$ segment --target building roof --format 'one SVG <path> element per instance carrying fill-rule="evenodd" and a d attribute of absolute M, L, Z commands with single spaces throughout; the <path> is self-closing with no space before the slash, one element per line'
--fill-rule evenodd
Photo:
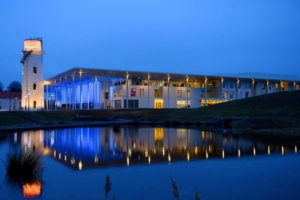
<path fill-rule="evenodd" d="M 9 98 L 13 99 L 17 98 L 20 99 L 21 97 L 21 92 L 0 92 L 0 99 L 11 99 Z"/>
<path fill-rule="evenodd" d="M 98 80 L 109 79 L 113 78 L 116 79 L 126 79 L 127 73 L 130 79 L 144 79 L 142 80 L 148 79 L 148 75 L 153 80 L 167 80 L 169 75 L 171 81 L 181 81 L 186 80 L 187 76 L 189 79 L 189 81 L 198 80 L 196 81 L 202 80 L 206 78 L 209 80 L 214 80 L 222 78 L 231 79 L 247 79 L 277 81 L 300 82 L 300 79 L 293 75 L 268 74 L 258 73 L 251 73 L 249 72 L 237 74 L 219 74 L 211 75 L 191 74 L 187 74 L 183 73 L 181 74 L 175 73 L 143 71 L 132 71 L 122 70 L 104 69 L 84 68 L 80 68 L 76 67 L 45 80 L 49 83 L 54 82 L 60 82 L 60 78 L 64 83 L 66 77 L 71 83 L 72 75 L 76 75 L 74 77 L 75 81 L 78 81 L 80 77 L 80 70 L 82 73 L 82 81 L 89 79 L 94 80 L 96 75 Z"/>

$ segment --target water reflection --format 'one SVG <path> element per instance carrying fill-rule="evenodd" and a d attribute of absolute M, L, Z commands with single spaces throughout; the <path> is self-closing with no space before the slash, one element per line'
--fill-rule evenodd
<path fill-rule="evenodd" d="M 93 167 L 122 165 L 127 166 L 140 163 L 149 164 L 160 162 L 170 162 L 181 160 L 189 161 L 197 159 L 226 158 L 231 157 L 256 156 L 260 154 L 265 154 L 294 152 L 297 153 L 297 146 L 284 144 L 277 142 L 267 143 L 259 140 L 221 134 L 184 128 L 165 128 L 161 127 L 141 128 L 127 127 L 115 129 L 107 127 L 84 127 L 80 128 L 73 128 L 50 130 L 44 130 L 32 132 L 24 132 L 20 135 L 14 136 L 13 143 L 18 143 L 21 136 L 21 147 L 25 152 L 34 147 L 50 157 L 75 169 L 81 170 L 87 168 Z"/>
<path fill-rule="evenodd" d="M 13 145 L 11 145 L 7 154 L 7 158 L 5 164 L 6 171 L 5 182 L 7 187 L 16 195 L 18 194 L 18 190 L 22 192 L 25 198 L 29 198 L 39 196 L 41 195 L 42 187 L 42 176 L 43 166 L 42 162 L 43 152 L 43 138 L 44 132 L 40 131 L 39 133 L 33 132 L 25 132 L 21 134 L 21 138 L 18 142 L 18 134 L 16 133 L 13 134 Z"/>

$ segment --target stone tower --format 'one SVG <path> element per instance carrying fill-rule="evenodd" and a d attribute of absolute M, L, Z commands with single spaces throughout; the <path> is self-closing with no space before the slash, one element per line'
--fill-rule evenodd
<path fill-rule="evenodd" d="M 43 82 L 44 78 L 43 61 L 43 44 L 41 38 L 32 38 L 24 40 L 24 49 L 22 52 L 23 56 L 20 62 L 23 64 L 22 73 L 22 101 L 21 105 L 24 110 L 28 110 L 32 111 L 36 110 L 40 110 L 44 108 L 44 87 Z"/>

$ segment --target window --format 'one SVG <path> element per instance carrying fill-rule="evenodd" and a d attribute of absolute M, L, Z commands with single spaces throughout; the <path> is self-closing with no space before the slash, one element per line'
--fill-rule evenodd
<path fill-rule="evenodd" d="M 243 84 L 240 80 L 238 84 L 239 85 L 239 89 L 242 89 L 242 84 Z"/>
<path fill-rule="evenodd" d="M 114 97 L 117 97 L 117 90 L 114 90 Z"/>
<path fill-rule="evenodd" d="M 178 90 L 178 97 L 181 97 L 182 95 L 182 91 L 180 90 Z"/>
<path fill-rule="evenodd" d="M 144 95 L 144 89 L 140 89 L 140 97 L 143 97 Z"/>
<path fill-rule="evenodd" d="M 227 81 L 223 81 L 223 88 L 226 88 L 227 86 Z"/>
<path fill-rule="evenodd" d="M 295 88 L 296 90 L 300 90 L 300 85 L 298 84 L 296 84 Z"/>
<path fill-rule="evenodd" d="M 187 93 L 187 97 L 190 98 L 190 90 L 188 90 Z"/>
<path fill-rule="evenodd" d="M 37 84 L 35 83 L 33 83 L 33 90 L 37 90 Z"/>
<path fill-rule="evenodd" d="M 37 102 L 35 101 L 33 101 L 33 108 L 37 108 L 36 107 Z"/>
<path fill-rule="evenodd" d="M 122 90 L 119 90 L 119 94 L 121 98 L 122 96 Z"/>
<path fill-rule="evenodd" d="M 230 84 L 230 88 L 234 88 L 234 82 L 232 81 L 230 81 L 229 86 Z"/>
<path fill-rule="evenodd" d="M 154 92 L 154 96 L 157 97 L 162 97 L 162 94 L 159 89 L 155 89 Z"/>
<path fill-rule="evenodd" d="M 35 65 L 33 68 L 33 73 L 36 74 L 37 74 L 37 67 Z"/>
<path fill-rule="evenodd" d="M 234 91 L 231 91 L 230 94 L 230 98 L 234 98 Z M 224 98 L 224 97 L 223 96 L 223 98 Z"/>
<path fill-rule="evenodd" d="M 273 84 L 269 83 L 269 90 L 272 90 L 272 85 Z"/>
<path fill-rule="evenodd" d="M 136 90 L 137 89 L 133 88 L 131 90 L 131 95 L 132 97 L 136 96 Z"/>
<path fill-rule="evenodd" d="M 177 108 L 189 108 L 190 106 L 190 101 L 181 100 L 177 100 Z M 185 104 L 189 103 L 188 104 L 188 105 Z"/>
<path fill-rule="evenodd" d="M 262 83 L 262 89 L 265 89 L 265 83 Z"/>
<path fill-rule="evenodd" d="M 275 85 L 275 89 L 278 90 L 279 88 L 279 84 L 277 82 Z"/>
<path fill-rule="evenodd" d="M 222 94 L 222 98 L 227 98 L 227 92 L 225 90 Z"/>
<path fill-rule="evenodd" d="M 108 99 L 108 94 L 110 93 L 106 92 L 105 93 L 105 99 Z"/>

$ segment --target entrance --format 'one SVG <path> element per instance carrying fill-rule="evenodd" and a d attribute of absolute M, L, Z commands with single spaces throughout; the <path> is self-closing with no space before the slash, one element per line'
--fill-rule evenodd
<path fill-rule="evenodd" d="M 161 99 L 155 99 L 154 102 L 154 108 L 157 109 L 162 109 L 163 107 L 163 100 Z"/>

